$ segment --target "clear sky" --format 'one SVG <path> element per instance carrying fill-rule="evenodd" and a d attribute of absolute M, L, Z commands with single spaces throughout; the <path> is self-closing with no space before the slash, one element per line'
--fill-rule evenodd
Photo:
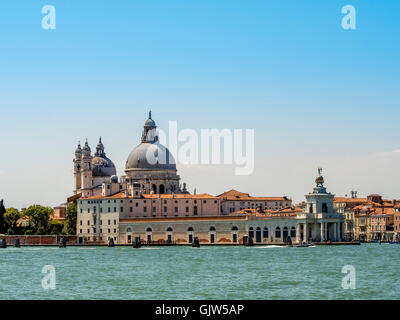
<path fill-rule="evenodd" d="M 153 118 L 161 128 L 167 129 L 168 120 L 177 120 L 179 128 L 244 128 L 253 128 L 255 132 L 255 172 L 248 176 L 235 176 L 233 168 L 224 166 L 178 166 L 179 173 L 191 192 L 195 186 L 198 192 L 218 194 L 233 188 L 255 195 L 288 195 L 298 202 L 312 189 L 318 166 L 323 166 L 327 189 L 338 195 L 346 195 L 353 187 L 362 196 L 371 193 L 380 193 L 388 199 L 400 198 L 400 132 L 399 128 L 400 66 L 400 1 L 281 0 L 223 1 L 148 0 L 143 1 L 12 1 L 0 1 L 0 100 L 1 122 L 0 153 L 0 196 L 7 206 L 24 207 L 34 203 L 53 206 L 61 203 L 73 193 L 73 157 L 77 142 L 87 137 L 93 150 L 101 134 L 108 155 L 117 166 L 118 175 L 122 175 L 127 155 L 139 143 L 142 127 L 150 108 L 153 112 Z M 45 30 L 41 28 L 42 6 L 50 4 L 56 8 L 56 30 Z M 341 8 L 348 3 L 356 8 L 356 30 L 343 30 Z"/>

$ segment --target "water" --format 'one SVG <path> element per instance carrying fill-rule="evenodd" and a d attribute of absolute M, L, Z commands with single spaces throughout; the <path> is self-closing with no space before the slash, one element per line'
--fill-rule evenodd
<path fill-rule="evenodd" d="M 198 249 L 189 247 L 153 247 L 138 249 L 127 247 L 68 247 L 64 249 L 53 247 L 28 247 L 0 249 L 0 299 L 210 299 L 400 299 L 400 245 L 382 244 L 363 244 L 359 246 L 320 246 L 305 248 L 290 248 L 273 246 L 239 247 L 202 247 Z M 44 265 L 53 265 L 56 270 L 56 290 L 43 290 L 41 281 L 45 275 L 41 272 Z M 346 275 L 341 272 L 343 265 L 353 265 L 356 270 L 356 290 L 346 290 L 342 289 L 342 278 Z"/>

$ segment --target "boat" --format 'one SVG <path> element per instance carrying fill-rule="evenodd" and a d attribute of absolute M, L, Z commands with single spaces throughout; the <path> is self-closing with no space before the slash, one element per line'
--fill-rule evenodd
<path fill-rule="evenodd" d="M 388 241 L 389 244 L 399 244 L 399 242 L 395 241 Z"/>
<path fill-rule="evenodd" d="M 311 243 L 302 243 L 300 244 L 288 245 L 288 247 L 310 247 L 315 245 Z"/>

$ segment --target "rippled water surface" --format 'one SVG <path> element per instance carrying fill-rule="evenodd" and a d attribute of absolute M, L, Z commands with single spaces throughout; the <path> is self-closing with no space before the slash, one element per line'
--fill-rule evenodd
<path fill-rule="evenodd" d="M 240 247 L 210 247 L 204 246 L 198 249 L 189 247 L 153 247 L 138 249 L 127 247 L 68 247 L 63 249 L 54 247 L 29 247 L 0 249 L 0 299 L 400 299 L 400 245 L 390 244 L 363 244 L 359 246 L 321 246 L 305 248 L 291 248 L 272 246 Z M 56 272 L 56 290 L 46 290 L 42 289 L 42 268 L 46 265 L 54 265 Z M 344 265 L 353 265 L 356 270 L 356 290 L 346 290 L 342 289 L 342 280 L 345 275 L 341 272 Z"/>

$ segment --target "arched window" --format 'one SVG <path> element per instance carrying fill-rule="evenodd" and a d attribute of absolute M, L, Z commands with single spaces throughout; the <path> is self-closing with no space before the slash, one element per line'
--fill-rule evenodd
<path fill-rule="evenodd" d="M 237 226 L 233 226 L 232 229 L 232 231 L 238 231 L 238 227 Z"/>
<path fill-rule="evenodd" d="M 193 232 L 194 230 L 194 228 L 193 227 L 189 227 L 187 231 L 189 232 Z"/>
<path fill-rule="evenodd" d="M 194 206 L 194 215 L 197 215 L 198 210 L 197 206 Z"/>
<path fill-rule="evenodd" d="M 283 228 L 283 238 L 286 242 L 286 240 L 289 234 L 288 229 L 286 226 Z"/>
<path fill-rule="evenodd" d="M 249 238 L 253 238 L 254 236 L 254 231 L 253 227 L 250 227 L 249 230 Z"/>
<path fill-rule="evenodd" d="M 291 227 L 291 229 L 290 234 L 291 238 L 295 238 L 296 236 L 296 231 L 295 227 Z"/>
<path fill-rule="evenodd" d="M 159 192 L 160 194 L 164 194 L 165 192 L 165 187 L 162 183 L 159 187 Z"/>
<path fill-rule="evenodd" d="M 174 230 L 170 227 L 168 227 L 167 230 L 167 232 L 172 232 Z"/>
<path fill-rule="evenodd" d="M 268 228 L 266 227 L 264 227 L 263 232 L 263 236 L 264 238 L 268 238 L 269 234 L 268 232 Z"/>
<path fill-rule="evenodd" d="M 216 231 L 215 227 L 213 226 L 212 225 L 209 229 L 209 231 Z"/>
<path fill-rule="evenodd" d="M 155 184 L 153 184 L 152 186 L 152 190 L 156 195 L 157 191 L 157 188 Z"/>
<path fill-rule="evenodd" d="M 276 238 L 280 238 L 281 236 L 281 231 L 280 227 L 277 227 L 275 230 L 275 236 Z"/>
<path fill-rule="evenodd" d="M 322 211 L 323 213 L 327 213 L 328 211 L 327 203 L 322 203 Z"/>
<path fill-rule="evenodd" d="M 152 228 L 150 227 L 149 226 L 146 230 L 146 232 L 152 232 Z"/>
<path fill-rule="evenodd" d="M 257 227 L 256 230 L 261 230 L 261 228 L 259 227 Z"/>
<path fill-rule="evenodd" d="M 132 230 L 129 226 L 126 230 L 127 234 L 128 233 L 132 232 Z"/>

